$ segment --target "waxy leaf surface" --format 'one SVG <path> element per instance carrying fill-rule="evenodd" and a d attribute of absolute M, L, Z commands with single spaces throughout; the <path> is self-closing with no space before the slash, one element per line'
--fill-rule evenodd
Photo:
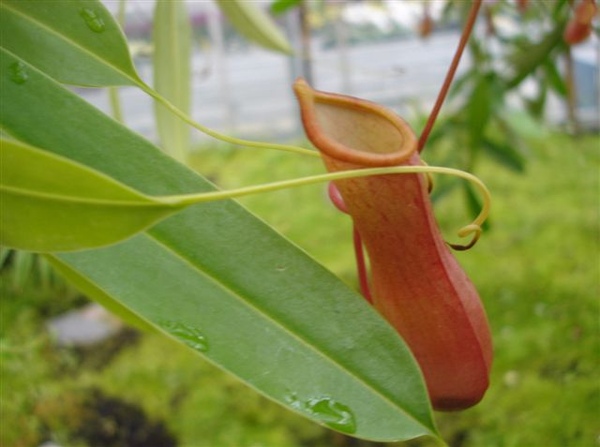
<path fill-rule="evenodd" d="M 111 178 L 67 158 L 14 141 L 0 139 L 0 198 L 2 205 L 2 214 L 0 218 L 0 243 L 4 246 L 18 249 L 41 252 L 77 250 L 102 246 L 118 242 L 146 228 L 157 221 L 177 211 L 177 207 L 168 205 L 141 194 Z"/>
<path fill-rule="evenodd" d="M 1 0 L 0 5 L 0 39 L 2 46 L 61 82 L 69 84 L 89 86 L 134 85 L 141 82 L 134 68 L 124 36 L 111 14 L 100 1 L 94 0 L 43 1 L 35 0 Z"/>
<path fill-rule="evenodd" d="M 81 287 L 101 301 L 108 296 L 127 310 L 126 315 L 157 326 L 270 398 L 319 423 L 354 436 L 383 441 L 406 439 L 429 434 L 436 436 L 430 405 L 419 369 L 402 339 L 363 299 L 316 262 L 233 201 L 222 201 L 191 207 L 124 242 L 100 249 L 54 255 Z M 1 128 L 12 137 L 86 165 L 146 195 L 172 195 L 215 190 L 212 185 L 194 172 L 170 158 L 146 140 L 124 128 L 45 75 L 3 50 L 0 59 L 2 89 Z M 18 63 L 28 79 L 17 83 L 5 68 Z"/>

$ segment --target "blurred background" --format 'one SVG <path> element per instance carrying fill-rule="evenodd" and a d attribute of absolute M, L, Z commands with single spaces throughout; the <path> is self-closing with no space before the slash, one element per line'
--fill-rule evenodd
<path fill-rule="evenodd" d="M 435 414 L 441 433 L 451 447 L 600 447 L 600 177 L 600 99 L 598 23 L 588 38 L 574 45 L 565 40 L 564 32 L 579 2 L 498 0 L 485 2 L 451 91 L 423 155 L 427 163 L 471 170 L 485 182 L 494 196 L 492 218 L 476 248 L 456 255 L 483 297 L 494 335 L 496 355 L 490 391 L 479 405 L 462 413 Z M 141 333 L 124 325 L 62 280 L 39 256 L 1 249 L 0 369 L 2 386 L 0 446 L 122 446 L 253 447 L 432 446 L 426 438 L 392 445 L 352 439 L 311 423 L 273 404 L 186 348 L 154 334 Z M 417 134 L 421 131 L 454 55 L 470 1 L 329 1 L 252 1 L 275 22 L 294 50 L 292 55 L 271 51 L 256 44 L 229 21 L 215 2 L 186 1 L 191 40 L 189 83 L 189 112 L 195 120 L 217 131 L 244 138 L 306 145 L 290 84 L 301 75 L 317 89 L 349 94 L 387 105 L 409 121 Z M 312 186 L 239 200 L 355 288 L 356 284 L 350 222 L 327 202 L 323 186 Z M 234 147 L 190 130 L 184 161 L 224 189 L 324 172 L 318 161 L 284 153 Z M 129 0 L 121 10 L 117 1 L 104 1 L 107 7 L 121 18 L 139 74 L 151 85 L 155 76 L 154 1 Z M 441 228 L 450 240 L 479 208 L 478 198 L 467 184 L 439 178 L 432 195 Z M 123 123 L 158 144 L 162 143 L 152 100 L 137 88 L 124 87 L 116 92 Z M 108 114 L 115 114 L 114 98 L 107 89 L 75 88 L 81 96 Z"/>

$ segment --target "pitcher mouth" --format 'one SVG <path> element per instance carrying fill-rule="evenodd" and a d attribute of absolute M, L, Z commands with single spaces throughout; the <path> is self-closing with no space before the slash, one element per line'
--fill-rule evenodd
<path fill-rule="evenodd" d="M 302 119 L 308 139 L 325 155 L 343 161 L 362 166 L 376 167 L 393 166 L 405 163 L 417 149 L 417 140 L 412 130 L 405 121 L 389 110 L 375 103 L 335 94 L 318 91 L 309 86 L 304 79 L 300 78 L 294 84 L 294 91 L 300 104 Z"/>

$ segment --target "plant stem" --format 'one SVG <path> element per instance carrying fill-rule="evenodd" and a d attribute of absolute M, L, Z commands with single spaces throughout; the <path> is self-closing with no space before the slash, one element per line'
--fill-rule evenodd
<path fill-rule="evenodd" d="M 272 149 L 291 152 L 321 158 L 317 151 L 296 146 L 273 143 L 252 141 L 237 138 L 228 136 L 215 131 L 196 122 L 190 117 L 157 92 L 151 87 L 144 83 L 138 83 L 139 87 L 154 99 L 164 106 L 174 114 L 188 124 L 207 135 L 219 140 L 235 145 L 257 148 Z"/>
<path fill-rule="evenodd" d="M 119 87 L 109 87 L 108 92 L 111 110 L 113 118 L 119 123 L 124 124 L 124 119 L 122 111 L 121 103 L 119 95 Z"/>
<path fill-rule="evenodd" d="M 115 120 L 124 125 L 124 120 L 121 103 L 119 95 L 119 87 L 109 87 L 108 91 L 111 109 L 113 117 Z M 126 28 L 125 27 L 125 9 L 126 5 L 125 0 L 120 0 L 116 17 L 117 21 L 122 29 Z"/>
<path fill-rule="evenodd" d="M 483 0 L 474 0 L 471 7 L 467 20 L 463 29 L 459 43 L 443 84 L 427 122 L 425 127 L 419 139 L 418 146 L 419 153 L 423 150 L 450 87 L 467 43 L 471 34 L 480 8 Z"/>
<path fill-rule="evenodd" d="M 277 190 L 308 185 L 330 181 L 378 175 L 393 174 L 437 173 L 438 174 L 453 175 L 470 181 L 478 188 L 483 198 L 482 210 L 472 223 L 459 230 L 458 235 L 462 238 L 474 233 L 474 239 L 466 246 L 456 245 L 451 246 L 460 249 L 470 248 L 477 239 L 481 231 L 481 226 L 489 214 L 491 202 L 491 195 L 485 184 L 475 176 L 467 172 L 452 168 L 432 166 L 393 166 L 389 167 L 371 168 L 351 170 L 275 182 L 224 191 L 215 191 L 204 193 L 153 197 L 153 199 L 166 205 L 180 207 L 213 201 L 240 197 L 260 193 L 269 192 Z"/>

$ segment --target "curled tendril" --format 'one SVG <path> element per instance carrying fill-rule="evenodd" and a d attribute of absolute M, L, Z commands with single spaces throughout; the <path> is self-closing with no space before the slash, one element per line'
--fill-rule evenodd
<path fill-rule="evenodd" d="M 472 247 L 480 236 L 482 223 L 488 218 L 491 205 L 491 194 L 483 182 L 475 176 L 467 172 L 452 168 L 432 166 L 394 166 L 392 167 L 368 168 L 344 171 L 263 184 L 225 191 L 214 191 L 205 193 L 155 197 L 160 201 L 171 206 L 183 206 L 219 200 L 234 198 L 284 189 L 331 181 L 379 175 L 400 174 L 437 174 L 452 175 L 469 181 L 477 187 L 483 198 L 482 210 L 472 223 L 462 228 L 458 233 L 458 237 L 465 237 L 471 234 L 475 234 L 473 240 L 466 245 L 448 244 L 458 250 L 464 250 Z"/>
<path fill-rule="evenodd" d="M 481 226 L 476 224 L 472 223 L 461 228 L 458 232 L 458 236 L 462 238 L 466 237 L 472 234 L 472 238 L 470 242 L 466 244 L 460 244 L 450 243 L 446 242 L 449 246 L 455 250 L 460 251 L 465 251 L 473 247 L 477 242 L 482 232 Z"/>
<path fill-rule="evenodd" d="M 482 225 L 488 217 L 491 204 L 491 196 L 486 186 L 475 176 L 466 172 L 449 168 L 430 166 L 421 160 L 422 166 L 418 167 L 397 167 L 407 169 L 397 173 L 409 173 L 420 172 L 426 174 L 428 192 L 431 193 L 433 189 L 433 173 L 439 173 L 457 176 L 472 182 L 479 188 L 484 199 L 484 203 L 481 212 L 473 222 L 461 228 L 456 234 L 461 238 L 465 238 L 472 235 L 471 239 L 467 244 L 462 244 L 446 242 L 446 244 L 456 251 L 466 251 L 473 247 L 479 239 L 482 233 Z M 346 206 L 341 196 L 334 183 L 330 182 L 328 186 L 328 194 L 330 199 L 336 208 L 342 212 L 348 214 Z M 421 168 L 417 171 L 409 168 Z M 354 171 L 345 171 L 349 173 Z"/>
<path fill-rule="evenodd" d="M 466 244 L 461 244 L 446 242 L 448 246 L 457 251 L 465 251 L 471 249 L 478 241 L 480 237 L 482 232 L 482 228 L 480 224 L 475 223 L 471 223 L 461 228 L 456 234 L 461 238 L 465 238 L 472 234 L 472 238 L 470 242 Z M 427 189 L 429 194 L 431 194 L 433 190 L 434 186 L 434 181 L 433 176 L 431 172 L 426 172 L 427 185 Z M 424 166 L 429 166 L 425 161 L 421 159 L 421 164 Z"/>

